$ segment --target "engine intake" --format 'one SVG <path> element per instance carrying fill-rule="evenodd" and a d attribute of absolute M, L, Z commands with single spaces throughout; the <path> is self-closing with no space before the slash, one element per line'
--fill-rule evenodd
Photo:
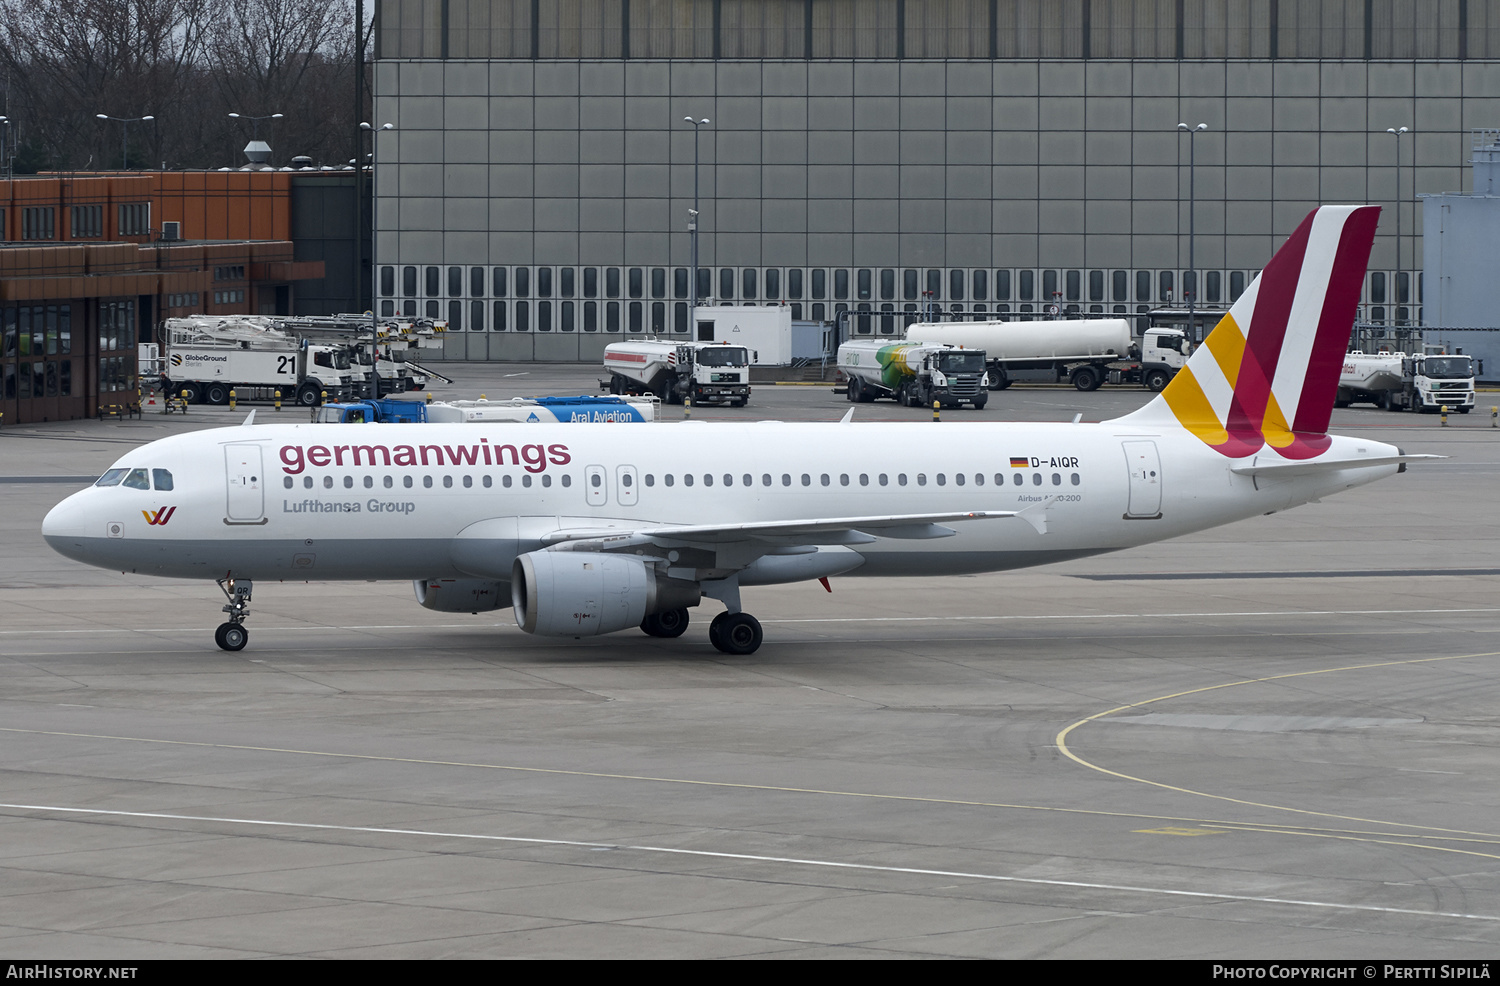
<path fill-rule="evenodd" d="M 518 626 L 526 632 L 547 635 L 579 636 L 598 635 L 638 626 L 647 615 L 698 605 L 702 592 L 697 582 L 667 578 L 641 558 L 611 554 L 563 551 L 536 551 L 518 556 L 512 568 L 511 599 Z"/>
<path fill-rule="evenodd" d="M 430 610 L 445 612 L 466 612 L 473 613 L 503 608 L 511 603 L 508 583 L 497 581 L 462 579 L 433 579 L 414 580 L 413 585 L 417 600 L 421 606 Z"/>

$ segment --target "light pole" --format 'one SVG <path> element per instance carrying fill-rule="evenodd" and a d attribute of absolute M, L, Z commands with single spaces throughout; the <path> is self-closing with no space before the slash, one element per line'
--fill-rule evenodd
<path fill-rule="evenodd" d="M 378 361 L 378 328 L 375 293 L 377 282 L 375 274 L 373 235 L 372 231 L 371 254 L 372 268 L 370 308 L 371 320 L 371 361 L 369 397 L 379 398 Z M 377 128 L 366 122 L 360 122 L 360 131 L 368 131 L 372 134 L 370 159 L 372 194 L 374 198 L 374 181 L 378 133 L 395 130 L 394 124 L 386 123 Z M 354 277 L 356 293 L 361 282 L 360 258 L 356 252 Z M 363 204 L 357 194 L 355 206 L 357 218 L 363 211 Z M 363 171 L 362 162 L 355 160 L 356 188 L 358 188 L 357 176 Z"/>
<path fill-rule="evenodd" d="M 247 120 L 252 122 L 252 142 L 243 150 L 251 164 L 264 163 L 269 163 L 270 150 L 268 146 L 260 144 L 258 134 L 258 123 L 263 120 L 278 120 L 283 118 L 284 114 L 277 113 L 261 116 L 248 116 L 234 112 L 230 112 L 227 117 L 238 120 Z M 256 161 L 253 154 L 262 154 L 266 160 L 260 162 Z"/>
<path fill-rule="evenodd" d="M 699 136 L 702 126 L 710 124 L 708 117 L 697 121 L 689 116 L 683 119 L 694 127 L 694 195 L 693 206 L 689 213 L 688 227 L 691 243 L 691 274 L 689 331 L 696 337 L 696 309 L 698 305 L 698 222 L 700 214 L 699 205 Z"/>
<path fill-rule="evenodd" d="M 253 126 L 252 131 L 253 135 L 251 139 L 258 140 L 258 123 L 263 120 L 282 119 L 285 115 L 279 112 L 268 115 L 260 116 L 249 116 L 234 112 L 229 112 L 228 117 L 234 119 L 251 121 Z"/>
<path fill-rule="evenodd" d="M 1392 297 L 1396 304 L 1393 308 L 1398 311 L 1402 299 L 1400 292 L 1402 266 L 1401 220 L 1400 171 L 1401 167 L 1400 138 L 1402 134 L 1408 133 L 1408 128 L 1403 126 L 1399 128 L 1387 128 L 1386 132 L 1396 137 L 1396 160 L 1395 169 L 1396 183 L 1395 202 L 1396 224 L 1396 270 L 1395 282 L 1392 286 Z"/>
<path fill-rule="evenodd" d="M 1188 133 L 1190 148 L 1190 190 L 1189 213 L 1190 230 L 1189 237 L 1189 271 L 1192 278 L 1192 290 L 1188 291 L 1185 284 L 1183 293 L 1188 301 L 1188 338 L 1195 344 L 1201 341 L 1196 338 L 1195 317 L 1194 313 L 1197 290 L 1197 271 L 1195 261 L 1195 135 L 1208 129 L 1206 122 L 1192 127 L 1185 123 L 1179 123 L 1176 129 Z"/>
<path fill-rule="evenodd" d="M 97 113 L 96 118 L 101 120 L 122 122 L 122 159 L 121 170 L 128 170 L 128 123 L 135 122 L 155 121 L 154 115 L 147 115 L 136 118 L 116 118 L 103 113 Z"/>

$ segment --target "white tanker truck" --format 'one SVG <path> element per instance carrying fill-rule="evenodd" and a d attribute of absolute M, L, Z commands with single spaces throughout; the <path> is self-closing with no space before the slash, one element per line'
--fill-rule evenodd
<path fill-rule="evenodd" d="M 914 323 L 905 333 L 908 342 L 942 343 L 985 351 L 991 390 L 1005 389 L 1018 371 L 1049 371 L 1055 380 L 1068 380 L 1080 391 L 1093 391 L 1104 383 L 1140 385 L 1159 393 L 1186 362 L 1186 336 L 1180 329 L 1152 328 L 1145 332 L 1139 344 L 1133 344 L 1128 321 L 1120 318 Z"/>
<path fill-rule="evenodd" d="M 1355 351 L 1345 354 L 1334 406 L 1345 407 L 1352 403 L 1372 403 L 1388 410 L 1436 411 L 1443 407 L 1465 415 L 1473 408 L 1475 400 L 1473 360 L 1467 355 L 1428 355 L 1397 353 L 1366 353 Z"/>
<path fill-rule="evenodd" d="M 747 403 L 751 392 L 748 351 L 745 347 L 722 343 L 682 342 L 645 339 L 638 341 L 612 343 L 605 347 L 603 366 L 611 377 L 601 383 L 613 395 L 653 395 L 664 403 L 681 404 L 687 398 L 695 404 L 713 402 L 742 407 Z"/>
<path fill-rule="evenodd" d="M 988 396 L 985 385 L 985 352 L 940 344 L 922 343 L 894 343 L 871 339 L 850 340 L 840 346 L 837 355 L 837 367 L 846 379 L 846 396 L 850 402 L 868 402 L 880 397 L 889 397 L 904 405 L 924 407 L 937 403 L 945 407 L 957 407 L 967 402 L 977 410 L 985 406 Z"/>

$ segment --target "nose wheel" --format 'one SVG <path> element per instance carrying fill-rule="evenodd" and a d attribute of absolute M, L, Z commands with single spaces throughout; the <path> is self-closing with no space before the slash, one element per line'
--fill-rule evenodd
<path fill-rule="evenodd" d="M 248 630 L 243 624 L 248 614 L 248 607 L 253 589 L 253 582 L 247 580 L 237 581 L 231 578 L 216 580 L 229 602 L 221 610 L 229 615 L 228 621 L 220 625 L 215 632 L 215 642 L 223 650 L 233 652 L 241 651 L 248 643 Z"/>
<path fill-rule="evenodd" d="M 749 614 L 741 612 L 733 614 L 726 612 L 715 617 L 709 627 L 710 642 L 721 652 L 732 655 L 741 656 L 752 654 L 759 648 L 763 639 L 763 630 L 758 620 Z"/>
<path fill-rule="evenodd" d="M 218 627 L 215 632 L 215 642 L 222 650 L 234 652 L 242 650 L 248 642 L 248 630 L 240 624 L 226 622 Z"/>

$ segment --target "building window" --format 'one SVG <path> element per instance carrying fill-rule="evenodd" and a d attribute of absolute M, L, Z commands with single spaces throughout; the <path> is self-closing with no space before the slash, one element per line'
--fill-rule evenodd
<path fill-rule="evenodd" d="M 150 203 L 131 203 L 118 205 L 118 219 L 119 235 L 128 236 L 149 235 L 150 231 Z"/>
<path fill-rule="evenodd" d="M 55 209 L 51 207 L 32 207 L 23 209 L 23 240 L 50 240 L 55 238 Z"/>
<path fill-rule="evenodd" d="M 75 239 L 84 238 L 95 238 L 103 236 L 103 205 L 70 206 L 70 236 Z"/>

